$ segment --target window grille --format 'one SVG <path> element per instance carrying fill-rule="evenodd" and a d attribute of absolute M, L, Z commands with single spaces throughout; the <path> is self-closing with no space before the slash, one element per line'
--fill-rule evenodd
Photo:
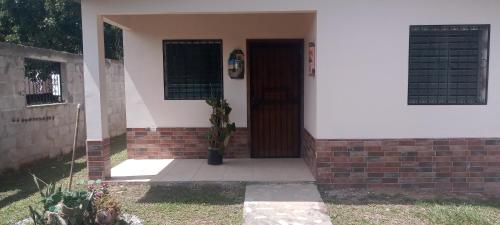
<path fill-rule="evenodd" d="M 223 89 L 222 74 L 223 69 L 222 58 L 222 40 L 167 40 L 163 42 L 164 60 L 164 96 L 166 100 L 201 100 L 211 96 L 216 97 L 222 96 Z"/>
<path fill-rule="evenodd" d="M 408 105 L 475 105 L 486 104 L 487 100 L 487 87 L 490 25 L 431 25 L 429 26 L 410 26 L 409 59 L 409 72 Z"/>
<path fill-rule="evenodd" d="M 24 64 L 25 70 L 25 88 L 27 105 L 35 105 L 57 103 L 63 102 L 62 93 L 61 68 L 61 64 L 57 62 L 25 58 Z"/>

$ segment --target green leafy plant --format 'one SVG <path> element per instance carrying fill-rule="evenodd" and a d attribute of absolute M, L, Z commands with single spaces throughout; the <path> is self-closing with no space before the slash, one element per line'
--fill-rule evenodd
<path fill-rule="evenodd" d="M 39 178 L 33 175 L 34 182 L 37 187 L 42 198 L 40 202 L 43 206 L 43 212 L 38 211 L 29 205 L 30 215 L 35 225 L 89 225 L 120 224 L 127 224 L 119 219 L 120 211 L 120 207 L 118 203 L 111 195 L 108 190 L 108 186 L 100 181 L 90 181 L 87 190 L 64 190 L 60 187 L 56 188 L 54 184 L 45 182 Z"/>
<path fill-rule="evenodd" d="M 30 206 L 28 206 L 30 211 L 30 214 L 34 224 L 37 225 L 43 225 L 47 224 L 44 219 L 44 218 L 41 213 L 37 211 Z"/>
<path fill-rule="evenodd" d="M 53 212 L 55 210 L 55 206 L 62 200 L 62 194 L 61 187 L 57 188 L 56 188 L 54 184 L 51 183 L 49 184 L 40 179 L 33 174 L 32 175 L 35 184 L 37 187 L 42 198 L 41 202 L 43 205 L 44 210 Z M 39 182 L 43 183 L 44 184 L 44 188 L 42 188 Z"/>
<path fill-rule="evenodd" d="M 45 48 L 61 51 L 66 51 L 72 53 L 81 54 L 83 49 L 82 40 L 82 33 L 81 8 L 80 3 L 73 0 L 0 0 L 0 42 L 8 42 L 30 46 Z M 105 54 L 106 58 L 117 59 L 123 59 L 122 36 L 122 31 L 118 28 L 108 24 L 104 24 L 104 40 Z"/>
<path fill-rule="evenodd" d="M 229 117 L 232 110 L 228 103 L 225 99 L 216 97 L 212 97 L 208 99 L 207 98 L 206 103 L 212 107 L 212 113 L 209 120 L 212 125 L 209 131 L 207 136 L 209 143 L 210 148 L 219 150 L 219 154 L 223 155 L 225 150 L 229 143 L 231 137 L 235 131 L 236 127 L 234 122 L 230 122 Z"/>
<path fill-rule="evenodd" d="M 61 187 L 57 187 L 51 183 L 47 183 L 32 174 L 34 182 L 38 189 L 41 197 L 40 203 L 42 203 L 44 209 L 43 213 L 36 211 L 33 207 L 29 206 L 31 217 L 33 221 L 36 225 L 60 225 L 70 225 L 89 224 L 90 218 L 89 218 L 91 207 L 88 206 L 91 204 L 92 195 L 83 190 L 79 191 L 71 191 L 65 190 L 63 191 Z M 87 224 L 83 222 L 87 220 Z"/>

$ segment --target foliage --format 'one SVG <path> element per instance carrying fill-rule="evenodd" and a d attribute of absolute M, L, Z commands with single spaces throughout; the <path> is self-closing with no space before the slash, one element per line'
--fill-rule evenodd
<path fill-rule="evenodd" d="M 32 175 L 33 177 L 34 182 L 37 187 L 42 198 L 41 203 L 43 203 L 43 206 L 44 210 L 54 211 L 56 204 L 62 200 L 62 194 L 61 187 L 57 188 L 52 183 L 48 184 L 43 181 L 34 175 Z M 39 181 L 43 183 L 45 186 L 45 188 L 42 188 L 39 183 Z"/>
<path fill-rule="evenodd" d="M 37 47 L 52 49 L 60 51 L 66 51 L 71 53 L 82 54 L 81 8 L 80 4 L 72 0 L 0 0 L 0 41 Z M 105 36 L 105 43 L 106 57 L 114 59 L 122 59 L 121 29 L 107 25 L 104 32 Z"/>
<path fill-rule="evenodd" d="M 46 223 L 43 217 L 39 212 L 34 209 L 32 208 L 34 207 L 29 206 L 30 214 L 34 224 L 37 225 L 42 225 L 46 224 Z"/>
<path fill-rule="evenodd" d="M 97 210 L 96 215 L 96 221 L 100 224 L 113 224 L 117 222 L 117 219 L 120 214 L 120 207 L 118 203 L 114 198 L 109 195 L 105 195 L 95 199 L 95 205 Z"/>
<path fill-rule="evenodd" d="M 111 197 L 107 189 L 108 187 L 99 181 L 93 182 L 89 186 L 88 190 L 75 190 L 77 191 L 64 190 L 60 187 L 56 188 L 52 183 L 48 184 L 40 179 L 33 175 L 34 180 L 37 187 L 42 198 L 41 202 L 44 210 L 43 213 L 36 211 L 33 207 L 29 206 L 31 217 L 35 225 L 84 225 L 117 224 L 118 222 L 123 225 L 123 221 L 119 221 L 118 217 L 120 213 L 120 208 L 116 200 Z M 38 181 L 44 183 L 43 189 Z"/>
<path fill-rule="evenodd" d="M 105 53 L 105 57 L 111 59 L 116 59 L 120 60 L 123 59 L 123 45 L 122 30 L 119 28 L 105 23 L 104 26 L 104 41 Z"/>
<path fill-rule="evenodd" d="M 44 213 L 37 212 L 33 207 L 29 207 L 32 219 L 35 224 L 65 224 L 69 225 L 88 224 L 92 221 L 92 216 L 96 213 L 92 213 L 93 207 L 91 206 L 93 193 L 89 193 L 83 190 L 75 191 L 64 190 L 60 187 L 56 188 L 54 184 L 50 183 L 48 184 L 37 177 L 33 175 L 34 182 L 38 189 L 42 199 L 40 201 L 43 205 Z M 43 189 L 38 181 L 43 182 L 44 186 Z"/>
<path fill-rule="evenodd" d="M 230 138 L 236 129 L 235 122 L 231 123 L 229 119 L 229 115 L 232 110 L 228 103 L 225 99 L 216 97 L 212 97 L 206 100 L 207 104 L 212 107 L 212 113 L 209 120 L 212 125 L 207 135 L 210 147 L 218 150 L 221 155 L 223 154 L 229 143 Z"/>
<path fill-rule="evenodd" d="M 94 193 L 94 203 L 96 211 L 96 220 L 101 224 L 112 224 L 117 222 L 117 219 L 120 214 L 120 208 L 119 204 L 110 194 L 108 190 L 108 185 L 103 184 L 98 181 L 97 183 L 90 182 L 88 189 Z"/>

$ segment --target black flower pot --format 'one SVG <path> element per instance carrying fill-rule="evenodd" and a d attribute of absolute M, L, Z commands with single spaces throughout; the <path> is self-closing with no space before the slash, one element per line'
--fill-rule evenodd
<path fill-rule="evenodd" d="M 223 155 L 221 154 L 220 153 L 219 149 L 209 148 L 208 153 L 208 164 L 211 165 L 221 165 L 223 162 Z"/>

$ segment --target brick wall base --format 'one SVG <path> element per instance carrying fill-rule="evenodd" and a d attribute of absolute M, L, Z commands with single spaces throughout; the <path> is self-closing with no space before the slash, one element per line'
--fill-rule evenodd
<path fill-rule="evenodd" d="M 201 159 L 207 157 L 208 143 L 206 138 L 209 128 L 158 128 L 154 131 L 144 128 L 129 128 L 127 131 L 127 140 L 128 158 L 133 159 Z M 250 158 L 249 137 L 247 128 L 237 128 L 225 153 L 225 158 Z"/>
<path fill-rule="evenodd" d="M 334 188 L 367 188 L 374 189 L 378 188 L 415 189 L 442 192 L 477 193 L 500 194 L 500 138 L 464 138 L 442 139 L 394 139 L 372 140 L 315 140 L 306 130 L 304 138 L 304 157 L 306 162 L 315 176 L 319 184 L 328 185 Z"/>
<path fill-rule="evenodd" d="M 303 156 L 304 160 L 310 169 L 312 174 L 316 177 L 317 173 L 317 167 L 316 146 L 316 140 L 309 134 L 307 130 L 304 130 L 303 149 Z"/>
<path fill-rule="evenodd" d="M 110 178 L 111 174 L 110 157 L 110 139 L 105 139 L 101 141 L 87 141 L 86 145 L 87 147 L 87 161 L 88 175 L 89 179 L 93 180 L 100 179 L 104 180 Z"/>

